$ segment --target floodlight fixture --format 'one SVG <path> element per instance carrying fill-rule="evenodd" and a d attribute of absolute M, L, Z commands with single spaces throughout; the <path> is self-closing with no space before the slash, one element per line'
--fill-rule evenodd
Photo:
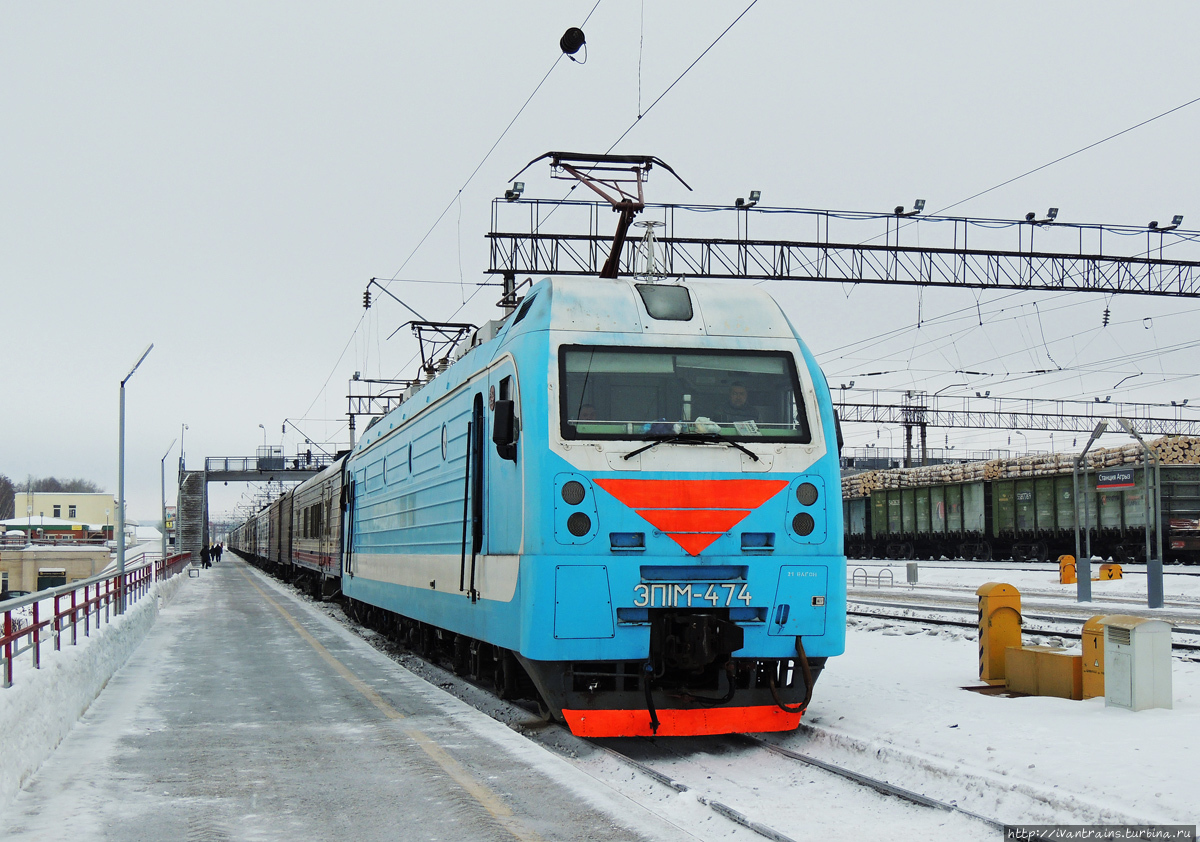
<path fill-rule="evenodd" d="M 1026 221 L 1032 224 L 1041 225 L 1050 224 L 1054 222 L 1059 212 L 1058 207 L 1050 207 L 1043 218 L 1038 219 L 1036 213 L 1032 212 L 1027 213 L 1025 217 Z"/>
<path fill-rule="evenodd" d="M 520 197 L 524 191 L 525 186 L 524 182 L 515 181 L 510 189 L 505 191 L 504 198 L 508 201 L 514 201 L 520 198 Z"/>
<path fill-rule="evenodd" d="M 1173 230 L 1177 228 L 1181 225 L 1184 217 L 1181 213 L 1173 216 L 1172 220 L 1170 225 L 1166 225 L 1160 226 L 1156 220 L 1149 223 L 1147 228 L 1161 232 Z"/>
<path fill-rule="evenodd" d="M 755 206 L 759 201 L 761 197 L 761 191 L 757 190 L 752 190 L 749 194 L 749 198 L 748 202 L 745 198 L 740 197 L 735 200 L 735 208 L 746 210 Z"/>
<path fill-rule="evenodd" d="M 982 393 L 976 390 L 976 398 L 985 398 L 990 397 L 990 390 Z"/>
<path fill-rule="evenodd" d="M 926 203 L 924 199 L 917 199 L 914 203 L 913 211 L 906 211 L 903 205 L 896 206 L 894 210 L 895 215 L 905 217 L 911 217 L 920 214 L 924 209 Z"/>

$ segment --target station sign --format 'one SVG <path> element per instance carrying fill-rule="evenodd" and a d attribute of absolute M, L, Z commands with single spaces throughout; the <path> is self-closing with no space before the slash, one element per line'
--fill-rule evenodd
<path fill-rule="evenodd" d="M 1098 470 L 1096 490 L 1114 490 L 1135 488 L 1134 471 L 1129 469 Z"/>

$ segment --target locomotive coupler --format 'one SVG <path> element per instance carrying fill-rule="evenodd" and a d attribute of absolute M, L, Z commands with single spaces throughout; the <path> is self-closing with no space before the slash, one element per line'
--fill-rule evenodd
<path fill-rule="evenodd" d="M 722 660 L 744 646 L 744 632 L 742 628 L 725 617 L 706 613 L 655 612 L 651 619 L 650 654 L 666 672 L 695 672 L 703 670 L 715 661 Z"/>

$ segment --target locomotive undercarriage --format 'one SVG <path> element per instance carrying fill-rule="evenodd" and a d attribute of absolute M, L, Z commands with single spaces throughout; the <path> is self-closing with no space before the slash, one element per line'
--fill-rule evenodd
<path fill-rule="evenodd" d="M 729 620 L 727 608 L 703 612 L 683 612 L 671 609 L 655 609 L 650 612 L 650 655 L 644 660 L 538 662 L 520 659 L 552 710 L 645 710 L 654 722 L 658 710 L 691 710 L 722 707 L 779 707 L 788 712 L 800 712 L 811 697 L 811 687 L 824 666 L 825 658 L 792 658 L 774 659 L 734 658 L 733 653 L 743 648 L 744 629 Z"/>
<path fill-rule="evenodd" d="M 348 599 L 347 612 L 356 620 L 434 663 L 439 662 L 460 676 L 493 689 L 503 699 L 535 703 L 540 711 L 561 719 L 561 710 L 691 710 L 724 706 L 778 706 L 799 712 L 811 694 L 809 683 L 814 683 L 825 665 L 825 658 L 807 658 L 809 682 L 799 658 L 771 659 L 733 658 L 727 648 L 735 642 L 741 648 L 741 629 L 728 621 L 713 624 L 711 615 L 682 615 L 673 612 L 658 619 L 657 656 L 646 660 L 586 662 L 529 660 L 511 651 Z"/>

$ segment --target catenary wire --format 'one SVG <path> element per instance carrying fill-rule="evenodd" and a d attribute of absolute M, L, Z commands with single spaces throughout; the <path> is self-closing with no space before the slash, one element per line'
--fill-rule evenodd
<path fill-rule="evenodd" d="M 413 249 L 390 279 L 385 283 L 385 287 L 390 285 L 403 270 L 430 236 L 476 175 L 486 162 L 541 88 L 562 59 L 563 54 L 559 52 L 551 66 L 485 154 L 481 160 L 435 220 L 429 229 Z M 305 416 L 320 398 L 362 324 L 363 319 L 360 318 L 336 363 L 324 382 L 320 390 L 306 411 Z M 594 13 L 602 0 L 597 0 L 584 21 L 584 26 Z M 473 293 L 466 301 L 474 297 Z"/>

